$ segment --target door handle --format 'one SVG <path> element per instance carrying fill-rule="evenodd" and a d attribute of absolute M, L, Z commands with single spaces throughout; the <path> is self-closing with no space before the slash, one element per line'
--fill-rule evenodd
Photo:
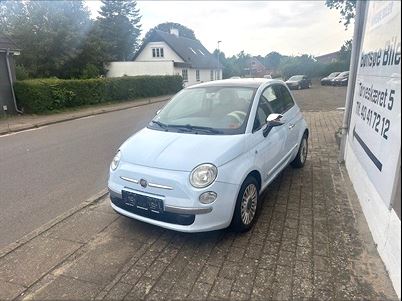
<path fill-rule="evenodd" d="M 295 124 L 289 124 L 288 128 L 291 130 L 291 128 L 292 130 L 294 126 L 295 128 Z"/>

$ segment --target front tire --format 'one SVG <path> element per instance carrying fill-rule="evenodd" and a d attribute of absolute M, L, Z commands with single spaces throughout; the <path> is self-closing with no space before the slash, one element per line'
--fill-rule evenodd
<path fill-rule="evenodd" d="M 231 225 L 233 229 L 237 232 L 245 232 L 251 229 L 257 218 L 257 214 L 259 207 L 259 185 L 257 181 L 254 177 L 250 176 L 243 182 L 241 187 L 237 198 L 235 210 L 233 216 Z"/>
<path fill-rule="evenodd" d="M 302 138 L 300 144 L 298 152 L 295 158 L 291 163 L 291 166 L 295 168 L 302 168 L 305 164 L 307 158 L 308 152 L 308 137 L 307 133 L 305 133 Z"/>

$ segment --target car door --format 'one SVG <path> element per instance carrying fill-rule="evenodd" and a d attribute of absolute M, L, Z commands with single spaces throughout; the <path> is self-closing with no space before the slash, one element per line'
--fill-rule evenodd
<path fill-rule="evenodd" d="M 283 157 L 284 161 L 284 165 L 287 165 L 292 157 L 297 153 L 298 149 L 301 128 L 302 122 L 303 117 L 299 108 L 295 103 L 292 96 L 287 87 L 279 84 L 274 87 L 276 91 L 280 105 L 277 110 L 277 112 L 283 115 L 282 121 L 285 123 L 283 127 L 287 130 L 286 140 Z"/>
<path fill-rule="evenodd" d="M 266 120 L 269 114 L 274 113 L 275 107 L 277 104 L 277 97 L 276 92 L 272 86 L 268 86 L 261 94 L 255 116 L 252 134 L 250 140 L 250 148 L 255 156 L 255 164 L 260 167 L 262 174 L 262 182 L 265 183 L 270 181 L 276 175 L 284 154 L 288 131 L 285 125 L 272 128 L 268 135 L 264 138 L 263 131 L 266 126 Z"/>

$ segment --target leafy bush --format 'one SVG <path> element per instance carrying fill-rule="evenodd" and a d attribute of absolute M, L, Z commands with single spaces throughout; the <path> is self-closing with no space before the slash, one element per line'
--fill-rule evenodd
<path fill-rule="evenodd" d="M 122 101 L 130 100 L 147 97 L 151 97 L 175 93 L 182 88 L 182 78 L 179 76 L 138 76 L 134 77 L 107 78 L 89 79 L 66 80 L 54 79 L 37 79 L 21 81 L 17 81 L 14 85 L 16 96 L 19 106 L 23 107 L 25 112 L 34 113 L 40 113 L 65 108 L 96 104 L 107 102 Z"/>
<path fill-rule="evenodd" d="M 23 65 L 16 65 L 15 67 L 16 79 L 19 80 L 25 80 L 29 78 L 29 73 Z"/>

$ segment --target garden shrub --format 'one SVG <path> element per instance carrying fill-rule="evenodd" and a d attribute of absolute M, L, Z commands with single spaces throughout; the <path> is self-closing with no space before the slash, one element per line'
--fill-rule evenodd
<path fill-rule="evenodd" d="M 55 79 L 37 79 L 18 81 L 14 84 L 15 91 L 18 104 L 28 113 L 39 113 L 66 108 L 110 102 L 132 100 L 140 98 L 160 96 L 175 93 L 182 89 L 182 78 L 179 76 L 138 76 L 132 77 L 124 76 L 126 77 L 112 78 L 82 79 L 65 80 Z"/>

